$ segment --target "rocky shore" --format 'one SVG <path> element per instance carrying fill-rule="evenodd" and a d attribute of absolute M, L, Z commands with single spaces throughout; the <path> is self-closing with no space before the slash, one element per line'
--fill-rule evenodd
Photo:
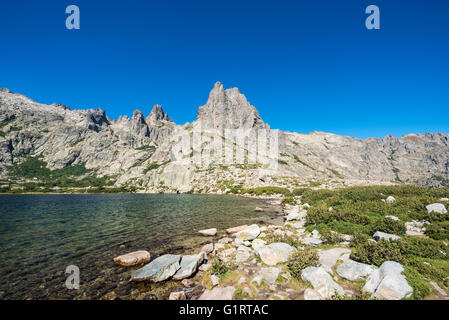
<path fill-rule="evenodd" d="M 307 212 L 313 206 L 301 202 L 301 196 L 296 196 L 293 204 L 283 204 L 284 225 L 243 225 L 221 230 L 217 227 L 197 232 L 211 241 L 197 250 L 194 254 L 166 254 L 153 259 L 148 251 L 132 252 L 114 259 L 115 263 L 124 266 L 142 266 L 132 273 L 129 281 L 135 285 L 172 282 L 170 292 L 156 298 L 175 300 L 230 300 L 235 299 L 268 300 L 376 299 L 397 300 L 411 298 L 413 289 L 404 273 L 404 266 L 396 261 L 385 261 L 379 266 L 362 263 L 351 259 L 351 242 L 354 236 L 334 233 L 339 240 L 331 244 L 315 229 L 308 231 L 306 224 Z M 407 231 L 406 237 L 424 237 L 425 222 L 410 221 L 405 223 Z M 378 231 L 367 242 L 396 241 L 399 236 Z M 440 287 L 436 282 L 430 280 L 430 284 L 435 290 L 434 299 L 449 299 L 448 290 Z M 427 206 L 428 213 L 447 214 L 445 204 L 435 203 Z M 273 204 L 281 204 L 280 197 L 264 197 Z M 109 292 L 102 299 L 116 299 L 114 292 Z M 395 201 L 394 197 L 388 197 L 384 202 L 391 203 Z M 255 212 L 264 209 L 255 207 Z M 394 215 L 388 218 L 394 220 Z"/>

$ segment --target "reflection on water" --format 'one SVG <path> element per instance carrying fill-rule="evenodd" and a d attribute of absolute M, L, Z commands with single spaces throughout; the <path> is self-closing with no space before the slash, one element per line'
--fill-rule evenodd
<path fill-rule="evenodd" d="M 154 257 L 163 253 L 188 253 L 193 251 L 196 246 L 211 240 L 196 234 L 196 230 L 214 227 L 223 230 L 228 227 L 251 223 L 279 222 L 278 207 L 269 205 L 256 200 L 230 196 L 206 195 L 128 194 L 93 194 L 89 195 L 0 195 L 0 299 L 97 299 L 113 289 L 123 298 L 127 298 L 136 287 L 128 283 L 130 273 L 134 270 L 116 266 L 111 262 L 114 256 L 135 250 L 147 249 Z M 81 280 L 81 289 L 69 291 L 65 287 L 65 268 L 69 265 L 76 265 L 80 268 Z M 257 213 L 252 210 L 257 206 L 265 208 L 265 212 Z"/>

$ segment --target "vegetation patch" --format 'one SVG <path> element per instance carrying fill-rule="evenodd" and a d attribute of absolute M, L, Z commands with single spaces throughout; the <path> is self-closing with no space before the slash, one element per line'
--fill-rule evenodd
<path fill-rule="evenodd" d="M 288 269 L 292 276 L 297 279 L 301 279 L 301 271 L 308 267 L 315 266 L 319 266 L 319 258 L 317 252 L 308 247 L 303 248 L 305 249 L 299 249 L 296 253 L 292 254 L 287 264 Z"/>

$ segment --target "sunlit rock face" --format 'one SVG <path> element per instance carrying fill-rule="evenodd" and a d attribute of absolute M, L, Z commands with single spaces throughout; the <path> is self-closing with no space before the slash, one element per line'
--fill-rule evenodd
<path fill-rule="evenodd" d="M 226 89 L 218 81 L 211 90 L 206 104 L 199 107 L 196 121 L 182 125 L 175 124 L 159 105 L 154 105 L 149 113 L 136 109 L 131 118 L 122 116 L 115 120 L 109 118 L 101 108 L 83 110 L 58 104 L 44 105 L 6 89 L 0 89 L 0 169 L 0 179 L 7 181 L 11 178 L 4 168 L 22 163 L 29 157 L 39 157 L 50 170 L 81 164 L 94 171 L 97 176 L 114 176 L 116 186 L 134 186 L 142 192 L 177 191 L 201 190 L 205 192 L 224 192 L 231 184 L 249 187 L 272 185 L 290 187 L 293 180 L 298 185 L 313 180 L 329 186 L 333 182 L 343 182 L 347 185 L 408 183 L 435 187 L 449 184 L 449 135 L 444 133 L 408 134 L 402 137 L 387 136 L 383 138 L 360 139 L 321 132 L 305 134 L 278 131 L 278 152 L 273 160 L 280 164 L 274 169 L 267 169 L 262 165 L 243 165 L 239 163 L 224 164 L 216 152 L 206 153 L 204 149 L 207 143 L 203 141 L 197 149 L 192 148 L 189 152 L 201 155 L 200 161 L 179 161 L 179 150 L 176 143 L 182 136 L 198 129 L 213 129 L 209 135 L 223 138 L 223 145 L 232 146 L 234 142 L 227 140 L 223 134 L 224 129 L 264 130 L 274 132 L 261 118 L 258 112 L 237 88 Z M 220 181 L 228 181 L 228 185 L 222 185 Z"/>

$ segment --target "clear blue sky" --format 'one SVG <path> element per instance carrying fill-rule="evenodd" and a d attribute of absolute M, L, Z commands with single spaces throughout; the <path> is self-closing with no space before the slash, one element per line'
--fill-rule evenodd
<path fill-rule="evenodd" d="M 221 81 L 226 88 L 237 87 L 259 111 L 264 121 L 274 128 L 305 133 L 316 130 L 364 138 L 391 134 L 399 136 L 412 132 L 449 132 L 449 0 L 320 0 L 294 1 L 232 0 L 128 1 L 64 0 L 0 0 L 0 85 L 44 103 L 59 102 L 75 108 L 101 107 L 114 120 L 120 115 L 130 115 L 138 107 L 146 116 L 154 104 L 161 104 L 170 117 L 181 124 L 195 120 L 198 107 L 206 102 L 210 90 L 216 81 Z M 379 5 L 381 13 L 381 30 L 366 30 L 365 25 L 365 7 L 371 4 Z M 65 7 L 71 4 L 79 5 L 81 13 L 81 30 L 65 29 Z"/>

